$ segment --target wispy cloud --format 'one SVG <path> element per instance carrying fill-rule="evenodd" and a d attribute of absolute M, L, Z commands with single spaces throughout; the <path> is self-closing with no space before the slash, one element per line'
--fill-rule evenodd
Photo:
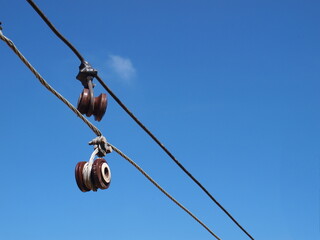
<path fill-rule="evenodd" d="M 136 74 L 136 70 L 133 65 L 130 59 L 116 55 L 109 55 L 109 57 L 108 64 L 115 73 L 123 80 L 128 83 L 130 82 L 135 75 Z"/>

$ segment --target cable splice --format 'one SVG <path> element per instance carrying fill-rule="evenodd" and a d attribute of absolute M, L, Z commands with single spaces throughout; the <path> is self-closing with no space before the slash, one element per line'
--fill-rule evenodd
<path fill-rule="evenodd" d="M 112 91 L 97 74 L 96 78 L 102 86 L 112 97 L 129 116 L 149 135 L 166 154 L 175 162 L 184 173 L 188 175 L 188 177 L 192 179 L 196 185 L 201 188 L 204 193 L 228 216 L 250 239 L 255 240 L 240 224 L 212 195 L 185 167 L 178 161 L 175 157 L 160 141 L 126 106 Z M 54 26 L 39 8 L 32 0 L 27 0 L 27 1 L 39 15 L 53 32 L 72 50 L 82 63 L 86 62 L 80 53 Z"/>

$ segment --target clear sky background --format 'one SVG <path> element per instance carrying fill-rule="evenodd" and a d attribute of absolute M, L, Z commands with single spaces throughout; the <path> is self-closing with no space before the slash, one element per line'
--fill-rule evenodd
<path fill-rule="evenodd" d="M 167 0 L 155 1 L 139 0 L 95 1 L 73 0 L 37 1 L 37 3 L 61 32 L 73 43 L 99 72 L 109 86 L 176 156 L 257 240 L 315 240 L 320 238 L 319 208 L 320 178 L 320 81 L 320 1 L 277 1 Z M 213 239 L 201 226 L 169 200 L 128 163 L 115 153 L 106 156 L 112 171 L 112 183 L 108 190 L 84 193 L 78 189 L 74 177 L 74 168 L 78 161 L 88 161 L 93 148 L 86 144 L 96 136 L 70 110 L 43 87 L 5 44 L 0 42 L 1 74 L 1 150 L 0 239 L 13 240 L 27 239 L 38 240 L 137 239 L 142 240 Z M 126 114 L 110 97 L 107 112 L 101 123 L 94 122 L 111 142 L 130 156 L 174 196 L 225 240 L 248 239 L 206 195 L 196 187 Z M 11 38 L 47 81 L 75 105 L 83 86 L 75 78 L 78 71 L 79 61 L 73 54 L 47 27 L 26 1 L 0 0 L 0 19 L 3 23 L 4 33 Z M 98 85 L 95 89 L 96 95 L 105 91 Z"/>

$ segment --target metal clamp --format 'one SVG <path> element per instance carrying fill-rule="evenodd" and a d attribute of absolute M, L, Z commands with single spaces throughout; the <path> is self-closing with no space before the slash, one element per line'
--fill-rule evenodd
<path fill-rule="evenodd" d="M 88 83 L 89 82 L 91 81 L 92 83 L 93 78 L 97 76 L 97 70 L 92 67 L 87 61 L 85 61 L 81 63 L 79 67 L 79 72 L 76 78 L 81 81 L 82 84 L 85 88 L 89 88 Z"/>

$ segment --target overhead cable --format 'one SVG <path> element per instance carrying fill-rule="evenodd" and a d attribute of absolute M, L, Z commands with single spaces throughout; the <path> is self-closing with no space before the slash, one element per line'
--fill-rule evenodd
<path fill-rule="evenodd" d="M 79 118 L 85 122 L 88 127 L 98 136 L 103 136 L 99 129 L 90 122 L 90 121 L 83 117 L 81 113 L 66 99 L 52 87 L 48 83 L 23 55 L 11 40 L 4 35 L 0 28 L 0 39 L 4 41 L 10 48 L 20 59 L 35 76 L 40 82 L 44 87 L 52 93 L 72 110 Z M 117 148 L 108 142 L 110 147 L 122 157 L 126 160 L 131 164 L 141 173 L 155 186 L 164 194 L 171 200 L 200 224 L 213 236 L 218 240 L 221 240 L 215 233 L 200 220 L 190 211 L 179 202 L 167 192 L 150 176 L 137 164 L 130 158 L 123 153 Z"/>
<path fill-rule="evenodd" d="M 125 105 L 113 92 L 102 79 L 98 74 L 96 78 L 102 86 L 112 97 L 129 116 L 149 135 L 166 154 L 179 166 L 182 171 L 189 176 L 218 207 L 238 226 L 250 239 L 255 240 L 240 224 L 213 196 L 178 160 L 176 158 L 160 141 Z M 27 0 L 27 1 L 39 15 L 52 31 L 74 52 L 81 62 L 85 61 L 84 59 L 77 49 L 61 34 L 50 21 L 35 3 L 31 0 Z"/>
<path fill-rule="evenodd" d="M 52 93 L 65 104 L 86 124 L 97 136 L 102 136 L 102 134 L 100 130 L 95 126 L 86 118 L 66 99 L 58 92 L 51 86 L 45 81 L 45 80 L 22 54 L 15 45 L 10 39 L 3 35 L 2 31 L 0 29 L 0 37 L 14 52 L 27 67 L 35 76 L 44 87 Z"/>

